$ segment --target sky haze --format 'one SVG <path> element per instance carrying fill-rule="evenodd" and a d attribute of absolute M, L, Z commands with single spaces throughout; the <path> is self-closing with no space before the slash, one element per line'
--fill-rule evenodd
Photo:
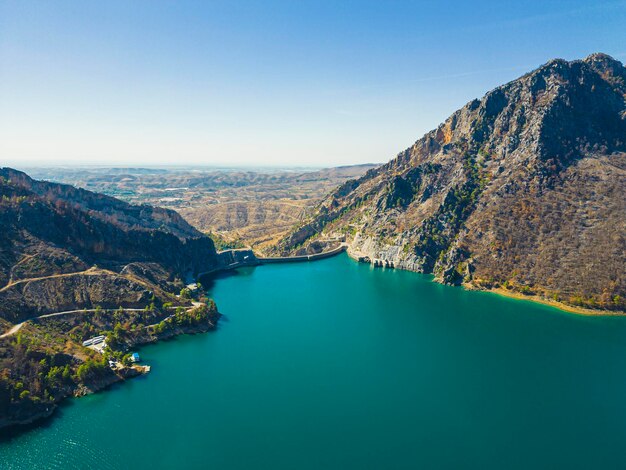
<path fill-rule="evenodd" d="M 155 164 L 329 166 L 389 160 L 468 101 L 554 58 L 577 59 L 594 52 L 606 52 L 623 62 L 626 57 L 626 1 L 433 2 L 373 1 L 154 2 L 150 1 L 64 2 L 0 1 L 0 156 L 4 164 L 50 164 L 63 163 L 133 165 Z"/>

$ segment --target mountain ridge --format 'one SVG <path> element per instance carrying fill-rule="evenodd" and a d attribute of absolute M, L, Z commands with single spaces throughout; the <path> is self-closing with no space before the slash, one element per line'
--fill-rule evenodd
<path fill-rule="evenodd" d="M 147 372 L 149 368 L 132 364 L 129 351 L 132 347 L 187 333 L 199 333 L 215 329 L 220 316 L 216 306 L 198 285 L 194 291 L 185 288 L 184 277 L 221 268 L 233 261 L 232 257 L 218 255 L 211 239 L 190 226 L 179 214 L 166 209 L 131 205 L 116 199 L 66 185 L 33 180 L 24 173 L 3 167 L 0 171 L 0 340 L 0 429 L 28 423 L 49 416 L 66 397 L 84 395 L 104 388 L 115 382 Z M 86 345 L 85 341 L 100 336 L 99 349 Z"/>
<path fill-rule="evenodd" d="M 626 70 L 620 62 L 605 54 L 595 53 L 579 61 L 555 59 L 528 73 L 485 94 L 483 98 L 472 100 L 388 163 L 342 185 L 319 204 L 313 216 L 304 221 L 277 245 L 275 253 L 300 253 L 320 248 L 319 238 L 340 233 L 347 237 L 349 255 L 364 260 L 378 260 L 384 265 L 434 274 L 439 282 L 485 288 L 498 287 L 558 300 L 571 305 L 623 311 L 626 283 L 624 278 L 626 229 L 624 225 L 626 177 Z"/>
<path fill-rule="evenodd" d="M 3 228 L 0 238 L 0 317 L 12 323 L 35 315 L 73 308 L 113 307 L 144 307 L 154 294 L 163 301 L 175 301 L 173 294 L 183 286 L 181 281 L 188 272 L 195 274 L 212 270 L 220 264 L 212 240 L 192 227 L 175 211 L 147 206 L 133 206 L 117 199 L 67 185 L 37 181 L 16 170 L 1 168 L 0 173 L 0 218 Z M 57 278 L 66 274 L 74 274 L 69 277 Z"/>

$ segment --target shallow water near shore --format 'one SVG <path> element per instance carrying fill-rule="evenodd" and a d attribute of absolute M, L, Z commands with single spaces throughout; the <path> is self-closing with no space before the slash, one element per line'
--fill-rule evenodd
<path fill-rule="evenodd" d="M 225 317 L 216 332 L 184 337 L 143 348 L 140 353 L 153 372 L 97 394 L 68 402 L 46 423 L 0 443 L 0 468 L 213 468 L 220 469 L 419 468 L 626 468 L 626 318 L 577 316 L 544 305 L 434 284 L 426 275 L 374 268 L 354 262 L 344 255 L 309 263 L 267 265 L 224 275 L 210 283 L 211 293 Z"/>

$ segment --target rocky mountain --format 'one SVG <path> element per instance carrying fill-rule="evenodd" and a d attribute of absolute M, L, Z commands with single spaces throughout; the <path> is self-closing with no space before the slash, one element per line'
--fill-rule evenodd
<path fill-rule="evenodd" d="M 215 328 L 220 316 L 215 303 L 206 296 L 203 288 L 183 289 L 185 275 L 195 275 L 236 264 L 239 253 L 217 253 L 211 239 L 190 226 L 181 216 L 171 210 L 129 204 L 113 198 L 66 185 L 34 180 L 19 171 L 3 168 L 0 176 L 0 429 L 28 423 L 50 415 L 63 399 L 99 390 L 115 382 L 144 373 L 149 369 L 131 363 L 129 350 L 136 345 L 153 342 L 180 334 L 204 332 Z M 85 347 L 84 340 L 100 336 L 100 349 Z"/>
<path fill-rule="evenodd" d="M 40 314 L 99 306 L 106 308 L 146 306 L 153 296 L 163 301 L 172 299 L 186 273 L 206 272 L 216 267 L 218 261 L 213 241 L 193 228 L 173 211 L 154 207 L 130 205 L 117 199 L 65 185 L 33 180 L 21 172 L 3 167 L 0 171 L 0 307 L 0 318 L 12 323 Z"/>
<path fill-rule="evenodd" d="M 626 280 L 626 69 L 620 62 L 604 54 L 593 54 L 583 60 L 570 61 L 557 59 L 464 105 L 444 122 L 384 166 L 368 171 L 364 177 L 346 182 L 318 205 L 314 213 L 279 243 L 276 253 L 307 252 L 330 235 L 345 234 L 351 256 L 383 265 L 435 274 L 437 281 L 483 288 L 500 288 L 548 298 L 580 306 L 616 310 L 625 310 Z"/>

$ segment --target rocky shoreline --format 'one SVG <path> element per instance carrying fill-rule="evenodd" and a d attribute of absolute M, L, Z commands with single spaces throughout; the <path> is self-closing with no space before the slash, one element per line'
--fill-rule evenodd
<path fill-rule="evenodd" d="M 423 266 L 414 255 L 406 255 L 401 246 L 387 246 L 381 247 L 372 239 L 362 239 L 357 235 L 346 251 L 349 257 L 360 263 L 368 263 L 376 267 L 381 267 L 397 269 L 426 274 L 433 274 L 424 270 Z M 569 304 L 556 300 L 540 293 L 523 293 L 518 291 L 506 289 L 499 286 L 491 286 L 487 283 L 472 279 L 471 265 L 467 264 L 466 269 L 466 279 L 460 278 L 457 283 L 447 282 L 445 277 L 435 276 L 434 281 L 449 285 L 457 285 L 469 290 L 489 292 L 511 298 L 530 301 L 557 308 L 565 312 L 589 316 L 626 316 L 626 311 L 616 310 L 593 309 Z"/>
<path fill-rule="evenodd" d="M 575 311 L 626 312 L 626 290 L 624 238 L 626 227 L 623 223 L 626 157 L 626 124 L 625 115 L 626 69 L 622 63 L 604 54 L 597 53 L 576 61 L 554 60 L 471 101 L 387 163 L 343 184 L 317 205 L 315 209 L 278 242 L 274 250 L 277 256 L 296 255 L 319 247 L 324 238 L 344 236 L 349 243 L 349 255 L 378 266 L 398 268 L 435 275 L 436 282 L 490 290 L 502 287 L 506 292 L 519 293 L 531 300 L 546 299 Z"/>

